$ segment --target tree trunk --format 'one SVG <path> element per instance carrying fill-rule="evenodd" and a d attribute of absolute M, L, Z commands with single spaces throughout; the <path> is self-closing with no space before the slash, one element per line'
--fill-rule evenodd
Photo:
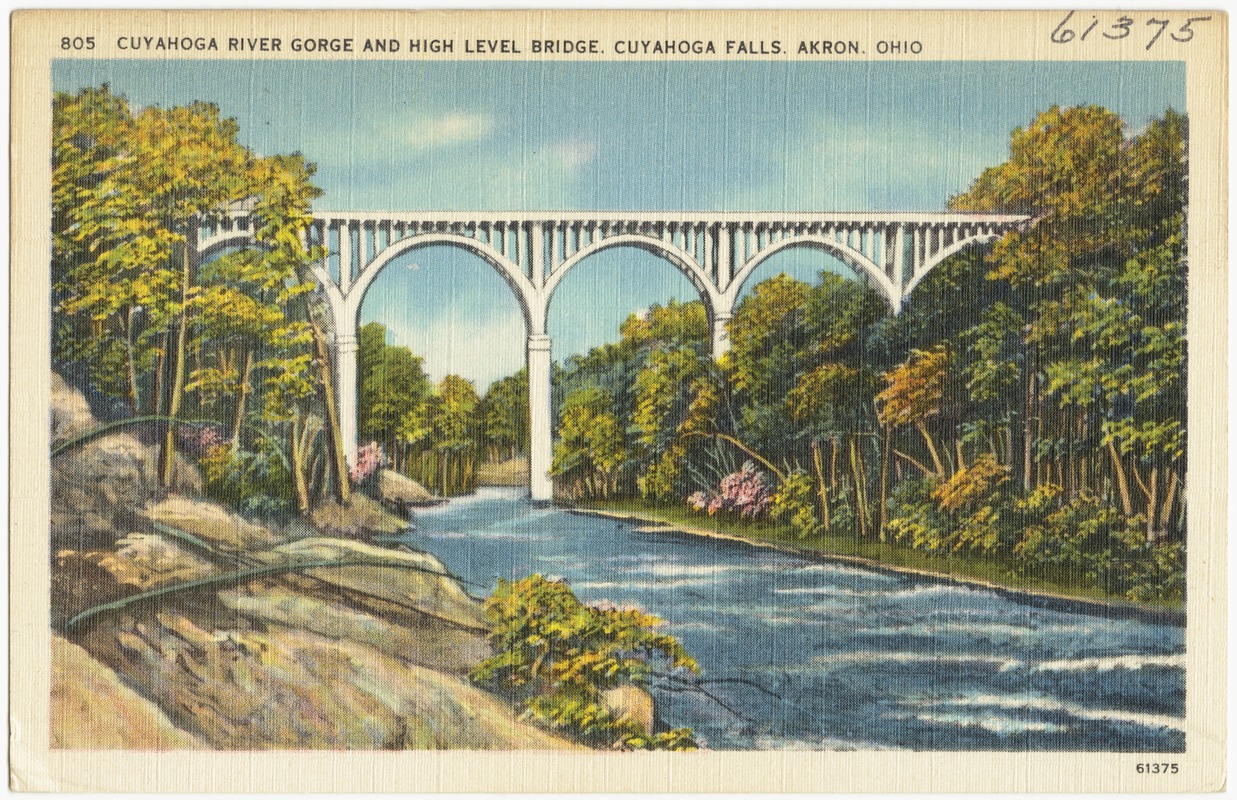
<path fill-rule="evenodd" d="M 319 392 L 326 411 L 328 435 L 328 448 L 330 452 L 338 500 L 341 504 L 346 505 L 350 503 L 350 478 L 334 389 L 334 381 L 329 352 L 324 333 L 316 320 L 310 319 L 310 325 L 314 339 L 320 370 Z"/>
<path fill-rule="evenodd" d="M 1158 521 L 1158 529 L 1161 539 L 1167 538 L 1168 529 L 1171 517 L 1172 508 L 1175 501 L 1175 497 L 1179 486 L 1179 476 L 1176 469 L 1171 469 L 1168 485 L 1163 503 L 1160 510 Z"/>
<path fill-rule="evenodd" d="M 818 493 L 821 509 L 822 529 L 827 532 L 830 527 L 830 514 L 827 491 L 823 471 L 819 440 L 813 439 L 811 444 L 813 465 L 818 489 Z"/>
<path fill-rule="evenodd" d="M 881 445 L 881 457 L 879 503 L 879 538 L 884 542 L 888 520 L 887 500 L 888 496 L 888 475 L 891 456 L 890 435 L 890 430 L 888 426 L 882 426 Z"/>
<path fill-rule="evenodd" d="M 132 330 L 134 310 L 130 309 L 125 316 L 124 332 L 125 336 L 126 360 L 126 366 L 129 388 L 131 410 L 134 416 L 140 414 L 140 394 L 136 369 Z"/>
<path fill-rule="evenodd" d="M 851 436 L 849 440 L 849 456 L 852 472 L 852 479 L 854 483 L 854 508 L 856 520 L 859 526 L 859 536 L 867 537 L 868 517 L 864 492 L 864 481 L 861 473 L 858 452 L 855 437 Z"/>
<path fill-rule="evenodd" d="M 250 391 L 249 381 L 251 377 L 253 361 L 253 353 L 251 348 L 245 347 L 244 363 L 231 434 L 230 444 L 233 452 L 239 451 L 240 445 L 240 438 L 247 406 L 247 398 Z"/>
<path fill-rule="evenodd" d="M 174 370 L 168 410 L 168 417 L 175 421 L 180 412 L 185 380 L 185 367 L 189 321 L 188 297 L 190 288 L 193 243 L 196 237 L 189 233 L 182 249 L 181 313 L 176 345 Z M 165 489 L 170 488 L 174 477 L 175 467 L 175 440 L 178 426 L 173 422 L 168 425 L 160 458 L 161 486 Z"/>
<path fill-rule="evenodd" d="M 1158 467 L 1153 467 L 1148 480 L 1149 488 L 1147 493 L 1146 538 L 1148 543 L 1153 543 L 1156 539 L 1156 531 L 1158 495 L 1158 480 L 1159 472 Z"/>
<path fill-rule="evenodd" d="M 291 463 L 294 485 L 297 497 L 299 513 L 303 516 L 308 516 L 310 507 L 308 488 L 304 473 L 303 464 L 302 442 L 297 430 L 299 419 L 299 414 L 290 425 L 289 436 L 291 455 Z"/>
<path fill-rule="evenodd" d="M 1023 458 L 1024 490 L 1028 491 L 1039 486 L 1039 477 L 1034 470 L 1034 420 L 1036 387 L 1035 350 L 1033 347 L 1028 353 L 1027 366 L 1028 378 L 1024 409 L 1023 432 Z"/>
<path fill-rule="evenodd" d="M 1114 441 L 1110 438 L 1108 442 L 1108 447 L 1114 470 L 1114 476 L 1116 480 L 1122 507 L 1122 514 L 1128 518 L 1133 516 L 1133 510 L 1128 481 L 1124 467 Z"/>
<path fill-rule="evenodd" d="M 930 454 L 936 474 L 938 478 L 944 478 L 946 472 L 934 442 L 925 424 L 922 420 L 915 420 L 914 424 L 916 428 L 920 433 L 926 444 Z"/>

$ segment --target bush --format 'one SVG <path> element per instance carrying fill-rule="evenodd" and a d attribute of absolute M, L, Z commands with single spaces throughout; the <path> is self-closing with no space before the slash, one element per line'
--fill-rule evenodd
<path fill-rule="evenodd" d="M 710 516 L 720 510 L 736 513 L 742 518 L 753 519 L 764 513 L 769 507 L 771 498 L 763 473 L 755 468 L 753 462 L 747 460 L 739 471 L 726 476 L 721 481 L 717 491 L 698 491 L 687 498 L 687 504 L 699 511 L 706 511 Z"/>
<path fill-rule="evenodd" d="M 376 475 L 386 462 L 385 456 L 381 446 L 376 442 L 372 442 L 359 448 L 356 457 L 356 462 L 350 469 L 350 478 L 353 483 L 360 485 L 364 484 Z"/>
<path fill-rule="evenodd" d="M 469 675 L 476 684 L 502 692 L 523 705 L 527 716 L 546 726 L 557 729 L 591 746 L 615 746 L 636 749 L 688 749 L 696 746 L 689 728 L 654 734 L 628 719 L 616 719 L 602 700 L 602 693 L 627 682 L 643 687 L 652 671 L 648 660 L 659 657 L 673 667 L 699 671 L 696 663 L 673 636 L 655 632 L 662 621 L 637 609 L 585 605 L 578 600 L 565 582 L 533 575 L 516 582 L 500 580 L 495 593 L 485 601 L 485 614 L 496 654 L 477 665 Z"/>
<path fill-rule="evenodd" d="M 812 480 L 808 474 L 801 470 L 794 470 L 772 495 L 770 502 L 770 515 L 776 521 L 790 525 L 802 539 L 820 532 L 821 524 L 817 514 Z"/>
<path fill-rule="evenodd" d="M 292 494 L 292 478 L 283 457 L 264 438 L 255 441 L 255 451 L 233 450 L 225 444 L 215 444 L 209 447 L 199 461 L 203 476 L 205 494 L 210 498 L 236 509 L 249 516 L 270 519 L 284 519 L 293 513 L 295 504 Z"/>

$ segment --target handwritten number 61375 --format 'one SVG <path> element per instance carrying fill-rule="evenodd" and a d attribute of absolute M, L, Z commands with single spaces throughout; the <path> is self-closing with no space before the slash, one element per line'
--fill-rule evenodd
<path fill-rule="evenodd" d="M 1123 15 L 1102 27 L 1099 18 L 1095 17 L 1080 33 L 1068 25 L 1076 12 L 1070 11 L 1052 32 L 1050 38 L 1053 43 L 1064 44 L 1074 41 L 1084 42 L 1090 34 L 1098 28 L 1100 35 L 1112 41 L 1127 38 L 1135 29 L 1135 20 L 1128 16 Z M 1175 21 L 1151 17 L 1145 21 L 1145 28 L 1150 35 L 1144 49 L 1150 50 Z M 1189 42 L 1194 36 L 1193 23 L 1209 21 L 1211 16 L 1187 18 L 1180 26 L 1168 34 L 1171 39 L 1180 42 Z"/>

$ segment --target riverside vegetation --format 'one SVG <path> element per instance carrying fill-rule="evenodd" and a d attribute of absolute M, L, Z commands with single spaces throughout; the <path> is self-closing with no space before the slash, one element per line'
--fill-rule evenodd
<path fill-rule="evenodd" d="M 825 270 L 813 286 L 779 274 L 754 286 L 728 324 L 732 349 L 718 363 L 710 359 L 706 312 L 700 302 L 670 303 L 625 321 L 619 341 L 571 358 L 554 376 L 558 439 L 552 467 L 562 496 L 576 502 L 637 512 L 696 526 L 708 524 L 806 547 L 1072 594 L 1178 606 L 1183 602 L 1186 541 L 1186 270 L 1184 215 L 1187 187 L 1186 118 L 1170 110 L 1133 135 L 1117 115 L 1099 107 L 1051 108 L 1013 133 L 1009 160 L 984 171 L 968 190 L 947 201 L 953 210 L 1028 214 L 1035 219 L 1029 229 L 954 255 L 924 279 L 897 316 L 863 283 Z"/>
<path fill-rule="evenodd" d="M 400 511 L 438 498 L 400 472 L 410 472 L 442 496 L 469 490 L 476 482 L 478 417 L 486 422 L 493 460 L 514 453 L 521 433 L 496 426 L 519 399 L 519 379 L 504 382 L 483 400 L 468 382 L 454 375 L 431 387 L 409 352 L 386 345 L 381 328 L 362 331 L 362 431 L 376 436 L 347 464 L 334 397 L 329 324 L 306 268 L 323 254 L 305 243 L 315 168 L 298 155 L 260 157 L 239 143 L 237 125 L 209 103 L 136 111 L 106 87 L 56 95 L 53 105 L 51 567 L 52 745 L 67 748 L 574 748 L 582 744 L 629 749 L 694 747 L 689 730 L 658 731 L 644 683 L 648 658 L 666 657 L 676 667 L 693 668 L 691 658 L 644 613 L 582 606 L 567 587 L 533 576 L 481 604 L 432 555 L 380 541 L 408 527 Z M 218 214 L 249 211 L 257 245 L 237 246 L 209 260 L 198 250 L 196 232 Z M 540 638 L 517 645 L 510 632 L 531 620 Z M 395 421 L 401 438 L 384 452 L 386 426 Z M 523 622 L 500 611 L 517 598 Z"/>

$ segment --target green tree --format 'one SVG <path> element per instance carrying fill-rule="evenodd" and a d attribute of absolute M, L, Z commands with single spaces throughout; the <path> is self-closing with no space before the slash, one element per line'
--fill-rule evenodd
<path fill-rule="evenodd" d="M 576 496 L 607 497 L 615 491 L 618 477 L 617 472 L 624 461 L 624 450 L 620 424 L 614 410 L 613 398 L 605 391 L 595 387 L 572 391 L 563 403 L 558 441 L 555 447 L 551 474 L 572 485 Z"/>
<path fill-rule="evenodd" d="M 56 96 L 53 107 L 53 272 L 58 352 L 64 357 L 94 361 L 93 374 L 100 388 L 124 395 L 135 413 L 142 408 L 144 393 L 150 412 L 180 418 L 191 384 L 210 404 L 229 390 L 240 389 L 235 418 L 243 419 L 248 374 L 258 366 L 252 354 L 254 339 L 300 340 L 295 332 L 280 329 L 295 298 L 305 291 L 294 277 L 313 256 L 303 245 L 309 202 L 319 193 L 309 181 L 314 169 L 298 156 L 258 157 L 238 142 L 238 125 L 207 102 L 165 109 L 151 105 L 136 114 L 106 87 Z M 197 242 L 201 227 L 232 211 L 249 211 L 257 218 L 256 235 L 262 253 L 230 257 L 204 274 Z M 161 477 L 166 486 L 172 479 L 175 430 L 169 425 L 161 453 Z M 281 355 L 269 371 L 284 374 L 289 363 L 310 363 Z M 204 360 L 200 356 L 216 345 L 211 335 L 227 339 Z"/>
<path fill-rule="evenodd" d="M 492 383 L 482 401 L 485 430 L 484 436 L 491 461 L 514 458 L 529 451 L 529 411 L 527 368 L 522 368 L 515 373 Z"/>
<path fill-rule="evenodd" d="M 358 344 L 358 433 L 362 441 L 378 441 L 391 459 L 396 469 L 404 469 L 406 447 L 398 432 L 402 421 L 421 404 L 434 388 L 422 369 L 422 360 L 405 347 L 387 344 L 387 330 L 381 323 L 371 322 L 361 327 Z"/>

